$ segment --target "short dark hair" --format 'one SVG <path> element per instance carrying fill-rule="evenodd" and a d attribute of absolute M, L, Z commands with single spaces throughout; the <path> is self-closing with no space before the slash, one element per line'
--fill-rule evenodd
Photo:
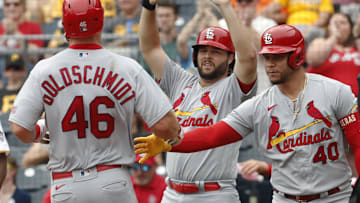
<path fill-rule="evenodd" d="M 174 1 L 168 0 L 160 0 L 157 5 L 157 6 L 161 7 L 159 6 L 164 7 L 171 7 L 174 11 L 175 14 L 178 15 L 178 6 Z"/>
<path fill-rule="evenodd" d="M 25 64 L 23 59 L 20 55 L 16 54 L 12 54 L 12 55 L 6 58 L 5 66 L 5 70 L 13 70 L 17 71 L 24 70 L 25 68 Z"/>

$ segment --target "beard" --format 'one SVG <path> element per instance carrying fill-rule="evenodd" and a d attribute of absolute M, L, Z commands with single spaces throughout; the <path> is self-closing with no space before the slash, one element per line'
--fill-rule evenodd
<path fill-rule="evenodd" d="M 274 85 L 282 84 L 288 81 L 290 76 L 296 71 L 294 70 L 293 70 L 289 67 L 288 71 L 286 71 L 280 74 L 280 78 L 276 80 L 271 80 L 269 81 L 273 84 L 271 85 Z"/>
<path fill-rule="evenodd" d="M 208 73 L 204 73 L 203 68 L 202 70 L 202 65 L 197 67 L 200 77 L 201 77 L 206 80 L 214 80 L 219 78 L 223 76 L 227 71 L 228 67 L 227 60 L 225 61 L 217 66 L 216 67 L 214 63 L 213 65 L 215 66 L 214 70 Z"/>

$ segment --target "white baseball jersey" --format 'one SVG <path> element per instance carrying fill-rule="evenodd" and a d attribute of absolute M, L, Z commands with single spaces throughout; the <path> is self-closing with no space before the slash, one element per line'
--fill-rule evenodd
<path fill-rule="evenodd" d="M 173 108 L 176 112 L 179 123 L 185 132 L 189 131 L 195 128 L 209 126 L 217 122 L 223 118 L 242 102 L 252 96 L 256 94 L 256 84 L 249 93 L 244 94 L 241 89 L 236 75 L 232 74 L 228 77 L 223 79 L 208 87 L 202 87 L 199 82 L 199 77 L 187 72 L 169 59 L 166 62 L 160 86 L 170 98 L 173 103 Z M 199 152 L 187 154 L 183 153 L 167 153 L 167 160 L 166 160 L 168 175 L 172 179 L 191 182 L 196 181 L 224 180 L 235 179 L 237 174 L 236 165 L 240 145 L 241 141 L 226 146 Z"/>
<path fill-rule="evenodd" d="M 4 153 L 8 154 L 10 151 L 9 146 L 7 142 L 5 134 L 3 130 L 2 124 L 0 122 L 0 153 Z"/>
<path fill-rule="evenodd" d="M 171 105 L 167 97 L 153 80 L 135 60 L 114 54 L 98 46 L 83 46 L 71 47 L 48 59 L 40 61 L 34 68 L 17 96 L 13 109 L 8 120 L 20 125 L 29 130 L 33 130 L 36 122 L 45 110 L 46 120 L 50 135 L 49 161 L 48 168 L 55 172 L 71 171 L 75 169 L 87 169 L 99 164 L 113 165 L 124 164 L 132 164 L 135 159 L 131 130 L 134 110 L 140 114 L 148 125 L 152 126 L 171 110 Z"/>
<path fill-rule="evenodd" d="M 257 96 L 248 100 L 237 108 L 223 120 L 244 137 L 254 130 L 259 149 L 266 157 L 271 159 L 273 164 L 271 182 L 274 188 L 284 193 L 295 195 L 304 195 L 324 192 L 344 184 L 350 180 L 351 172 L 346 156 L 345 146 L 346 142 L 342 129 L 338 121 L 342 118 L 358 110 L 356 100 L 349 87 L 339 82 L 316 74 L 307 74 L 307 84 L 305 88 L 300 94 L 295 109 L 293 102 L 275 85 Z"/>

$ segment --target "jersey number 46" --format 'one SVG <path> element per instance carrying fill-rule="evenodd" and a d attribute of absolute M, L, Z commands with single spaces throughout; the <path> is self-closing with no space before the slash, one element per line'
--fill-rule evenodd
<path fill-rule="evenodd" d="M 104 105 L 108 108 L 114 108 L 114 102 L 106 96 L 102 97 L 97 97 L 89 104 L 90 122 L 90 128 L 93 135 L 98 138 L 105 138 L 109 137 L 112 133 L 114 129 L 114 118 L 110 114 L 102 113 L 102 114 L 98 112 L 98 105 Z M 75 97 L 62 121 L 62 129 L 64 132 L 69 131 L 78 130 L 78 138 L 86 138 L 86 130 L 89 126 L 88 122 L 85 118 L 83 97 L 80 96 Z M 100 122 L 107 122 L 107 130 L 100 130 L 98 124 Z M 72 121 L 74 114 L 76 117 L 76 121 Z"/>

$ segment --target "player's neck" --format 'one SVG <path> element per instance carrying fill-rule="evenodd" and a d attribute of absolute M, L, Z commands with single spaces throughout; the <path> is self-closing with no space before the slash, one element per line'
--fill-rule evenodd
<path fill-rule="evenodd" d="M 69 40 L 69 44 L 70 46 L 80 44 L 96 44 L 101 46 L 101 33 L 98 33 L 94 35 L 89 37 L 79 38 L 70 38 Z"/>
<path fill-rule="evenodd" d="M 226 75 L 223 76 L 215 79 L 209 80 L 207 80 L 201 77 L 200 78 L 200 86 L 203 87 L 207 87 L 212 85 L 226 77 Z"/>
<path fill-rule="evenodd" d="M 277 85 L 282 92 L 292 100 L 294 100 L 298 98 L 300 92 L 305 88 L 307 81 L 307 77 L 303 68 L 301 68 L 295 72 L 294 73 L 286 82 Z"/>

